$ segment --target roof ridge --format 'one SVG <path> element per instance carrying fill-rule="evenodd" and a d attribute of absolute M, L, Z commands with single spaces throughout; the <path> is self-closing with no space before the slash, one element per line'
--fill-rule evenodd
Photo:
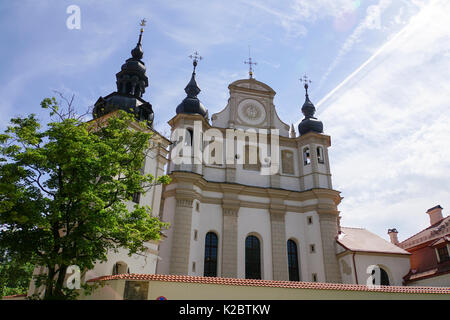
<path fill-rule="evenodd" d="M 275 287 L 305 289 L 327 290 L 362 291 L 371 291 L 411 293 L 450 294 L 450 288 L 444 287 L 416 287 L 394 286 L 385 286 L 369 287 L 364 285 L 333 283 L 305 282 L 272 280 L 249 279 L 233 278 L 209 277 L 199 276 L 177 275 L 151 274 L 118 274 L 120 275 L 104 276 L 88 280 L 88 282 L 115 280 L 137 280 L 178 282 L 199 283 L 226 285 L 251 286 L 264 287 Z"/>
<path fill-rule="evenodd" d="M 416 236 L 422 232 L 423 232 L 433 227 L 439 223 L 440 223 L 445 220 L 445 219 L 450 218 L 450 214 L 449 216 L 445 217 L 434 224 L 430 226 L 426 227 L 428 228 L 423 229 L 420 231 L 419 231 L 408 238 L 399 243 L 400 244 L 401 244 L 407 241 Z"/>

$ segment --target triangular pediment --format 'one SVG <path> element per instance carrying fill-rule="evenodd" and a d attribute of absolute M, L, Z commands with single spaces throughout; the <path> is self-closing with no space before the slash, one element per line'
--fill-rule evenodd
<path fill-rule="evenodd" d="M 229 87 L 230 90 L 240 90 L 238 89 L 257 91 L 274 96 L 276 93 L 271 87 L 266 84 L 255 79 L 251 78 L 252 79 L 244 79 L 238 80 L 230 84 Z"/>

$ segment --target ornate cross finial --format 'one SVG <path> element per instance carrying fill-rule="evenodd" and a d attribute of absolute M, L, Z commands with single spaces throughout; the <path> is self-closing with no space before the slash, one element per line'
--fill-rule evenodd
<path fill-rule="evenodd" d="M 306 95 L 308 95 L 308 91 L 309 85 L 310 84 L 312 83 L 311 79 L 310 81 L 308 77 L 306 74 L 301 78 L 299 79 L 302 84 L 303 82 L 304 86 L 304 87 L 306 91 Z"/>
<path fill-rule="evenodd" d="M 146 22 L 147 22 L 145 18 L 141 20 L 140 23 L 141 29 L 140 27 L 140 32 L 138 44 L 141 44 L 142 36 L 144 29 L 145 25 L 146 27 Z"/>
<path fill-rule="evenodd" d="M 195 70 L 198 63 L 198 61 L 203 59 L 203 56 L 202 58 L 196 50 L 193 54 L 188 57 L 191 58 L 193 61 L 194 71 L 193 71 L 195 74 Z"/>
<path fill-rule="evenodd" d="M 256 62 L 252 62 L 252 59 L 250 53 L 250 45 L 249 47 L 249 59 L 246 61 L 244 61 L 244 64 L 249 64 L 249 76 L 251 80 L 253 77 L 253 67 L 251 66 L 256 65 L 258 64 Z"/>

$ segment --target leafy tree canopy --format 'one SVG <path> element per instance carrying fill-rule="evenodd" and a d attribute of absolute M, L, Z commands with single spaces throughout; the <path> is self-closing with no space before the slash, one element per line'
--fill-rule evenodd
<path fill-rule="evenodd" d="M 88 122 L 76 117 L 70 105 L 64 114 L 55 98 L 45 98 L 40 105 L 49 111 L 51 120 L 44 129 L 35 114 L 11 119 L 9 127 L 0 137 L 0 248 L 13 255 L 18 263 L 29 263 L 46 267 L 46 274 L 36 278 L 36 286 L 45 285 L 45 299 L 63 299 L 76 297 L 76 292 L 65 287 L 66 269 L 72 265 L 78 265 L 82 271 L 92 269 L 97 261 L 105 261 L 108 250 L 116 250 L 120 247 L 128 249 L 130 254 L 144 251 L 146 241 L 159 239 L 161 229 L 168 226 L 152 215 L 149 207 L 136 205 L 132 206 L 130 201 L 133 194 L 145 192 L 156 184 L 171 182 L 168 176 L 154 177 L 141 171 L 150 146 L 151 133 L 146 123 L 136 122 L 132 115 L 122 111 Z"/>

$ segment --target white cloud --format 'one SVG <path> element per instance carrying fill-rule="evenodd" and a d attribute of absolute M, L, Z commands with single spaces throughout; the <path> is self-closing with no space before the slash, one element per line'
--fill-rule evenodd
<path fill-rule="evenodd" d="M 350 77 L 322 102 L 322 113 L 317 116 L 324 122 L 326 133 L 331 135 L 334 143 L 330 151 L 331 163 L 335 188 L 343 192 L 344 200 L 340 206 L 344 225 L 364 226 L 386 237 L 387 228 L 398 227 L 401 238 L 414 233 L 429 223 L 424 211 L 440 203 L 447 211 L 450 207 L 450 151 L 448 140 L 450 136 L 450 115 L 448 111 L 450 100 L 450 80 L 448 76 L 450 62 L 446 54 L 450 49 L 450 23 L 446 15 L 450 10 L 450 2 L 435 0 L 421 10 L 398 35 L 394 37 Z"/>

